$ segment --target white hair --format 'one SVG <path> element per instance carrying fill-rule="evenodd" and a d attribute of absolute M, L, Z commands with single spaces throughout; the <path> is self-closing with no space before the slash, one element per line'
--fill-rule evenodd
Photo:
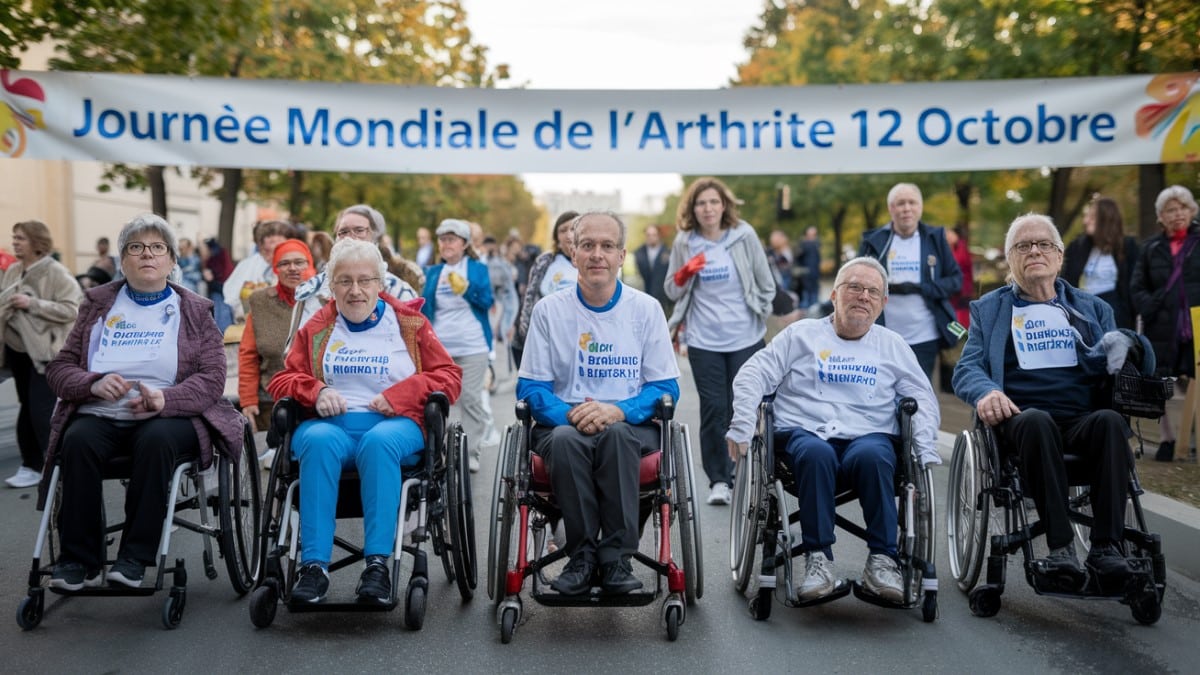
<path fill-rule="evenodd" d="M 852 267 L 857 266 L 866 266 L 876 271 L 880 276 L 883 282 L 883 288 L 882 290 L 884 298 L 888 296 L 888 275 L 886 270 L 880 262 L 875 258 L 868 256 L 859 256 L 848 261 L 837 272 L 834 283 L 835 288 L 839 287 L 842 283 L 844 278 Z"/>
<path fill-rule="evenodd" d="M 1156 215 L 1160 215 L 1166 207 L 1168 202 L 1173 200 L 1178 201 L 1185 207 L 1192 211 L 1194 217 L 1196 213 L 1199 209 L 1196 201 L 1190 190 L 1180 185 L 1173 185 L 1166 188 L 1160 192 L 1155 201 L 1155 207 Z"/>
<path fill-rule="evenodd" d="M 327 278 L 330 282 L 335 278 L 338 267 L 344 263 L 364 261 L 376 264 L 379 276 L 381 280 L 386 278 L 387 268 L 380 251 L 376 243 L 347 238 L 337 240 L 332 249 L 326 268 Z"/>
<path fill-rule="evenodd" d="M 1016 232 L 1023 226 L 1030 224 L 1040 224 L 1048 230 L 1050 238 L 1061 253 L 1066 249 L 1060 233 L 1049 216 L 1035 213 L 1029 213 L 1017 217 L 1011 224 L 1006 234 L 1004 248 L 1006 260 L 1015 243 Z"/>
<path fill-rule="evenodd" d="M 891 206 L 895 200 L 898 192 L 904 189 L 910 189 L 916 192 L 918 200 L 923 203 L 923 196 L 918 186 L 912 183 L 898 183 L 891 188 L 887 195 L 887 205 Z"/>

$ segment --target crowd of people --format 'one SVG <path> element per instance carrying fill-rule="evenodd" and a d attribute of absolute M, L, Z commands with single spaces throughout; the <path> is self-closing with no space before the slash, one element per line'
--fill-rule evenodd
<path fill-rule="evenodd" d="M 625 593 L 639 586 L 628 570 L 638 528 L 630 513 L 629 473 L 658 437 L 648 425 L 657 396 L 680 396 L 675 349 L 687 360 L 700 410 L 699 446 L 711 505 L 729 505 L 736 461 L 745 452 L 758 399 L 774 392 L 785 457 L 805 492 L 802 542 L 807 556 L 801 596 L 808 601 L 831 591 L 834 481 L 843 475 L 857 484 L 870 537 L 864 584 L 885 600 L 898 594 L 892 472 L 893 401 L 907 395 L 920 401 L 922 456 L 937 462 L 929 437 L 940 419 L 931 381 L 938 356 L 957 365 L 943 382 L 1020 450 L 1037 509 L 1049 523 L 1049 567 L 1069 577 L 1082 574 L 1064 517 L 1063 449 L 1095 455 L 1097 518 L 1088 565 L 1114 575 L 1124 572 L 1114 532 L 1123 518 L 1122 475 L 1128 463 L 1125 420 L 1091 405 L 1095 381 L 1128 361 L 1145 373 L 1194 378 L 1191 307 L 1200 303 L 1200 223 L 1195 196 L 1181 185 L 1165 189 L 1155 204 L 1162 233 L 1141 244 L 1127 233 L 1116 200 L 1097 195 L 1083 211 L 1084 232 L 1067 246 L 1050 218 L 1034 214 L 1014 219 L 1003 247 L 1011 278 L 977 300 L 965 230 L 926 223 L 920 187 L 900 182 L 887 193 L 888 223 L 863 233 L 857 257 L 837 267 L 832 292 L 823 295 L 820 232 L 809 226 L 795 248 L 781 229 L 765 238 L 739 215 L 737 196 L 717 178 L 700 178 L 686 188 L 673 227 L 646 226 L 631 267 L 641 291 L 624 284 L 627 230 L 616 214 L 568 211 L 555 217 L 548 251 L 522 241 L 513 229 L 502 242 L 468 219 L 449 218 L 418 232 L 411 262 L 390 247 L 384 214 L 363 203 L 339 211 L 329 235 L 275 219 L 254 225 L 254 252 L 236 264 L 215 238 L 196 246 L 155 215 L 136 216 L 121 228 L 114 252 L 104 237 L 85 272 L 75 277 L 53 257 L 49 227 L 35 220 L 12 228 L 13 257 L 0 282 L 2 358 L 18 389 L 21 466 L 6 482 L 16 489 L 40 484 L 48 461 L 60 461 L 65 489 L 61 563 L 50 583 L 72 591 L 100 582 L 102 528 L 96 520 L 100 466 L 114 453 L 131 452 L 138 467 L 127 497 L 128 524 L 107 581 L 137 587 L 152 557 L 157 512 L 137 505 L 160 496 L 175 458 L 240 445 L 240 419 L 264 431 L 277 398 L 291 396 L 313 412 L 296 432 L 294 454 L 301 459 L 303 560 L 294 598 L 317 603 L 326 593 L 338 472 L 351 466 L 378 479 L 363 482 L 367 565 L 357 591 L 363 601 L 384 602 L 390 595 L 387 561 L 396 524 L 394 488 L 423 446 L 421 404 L 430 391 L 445 391 L 466 432 L 472 473 L 500 441 L 490 403 L 498 362 L 518 371 L 517 396 L 528 399 L 539 426 L 534 445 L 547 458 L 556 492 L 576 497 L 564 512 L 563 544 L 572 560 L 553 587 L 565 595 L 585 592 L 597 579 L 606 592 Z M 612 371 L 573 367 L 601 337 L 640 368 Z M 224 403 L 224 342 L 239 339 L 237 396 L 242 416 Z M 1073 337 L 1024 352 L 1014 316 Z M 1174 458 L 1175 429 L 1164 416 L 1159 459 Z M 371 356 L 372 368 L 348 367 L 352 354 Z M 772 316 L 787 316 L 780 333 L 767 341 Z"/>

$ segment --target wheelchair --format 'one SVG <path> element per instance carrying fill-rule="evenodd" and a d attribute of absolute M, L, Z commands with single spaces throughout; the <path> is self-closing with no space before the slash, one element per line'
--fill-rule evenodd
<path fill-rule="evenodd" d="M 730 522 L 730 567 L 735 588 L 742 594 L 749 588 L 760 547 L 759 587 L 749 602 L 750 614 L 757 620 L 769 619 L 773 596 L 786 607 L 808 607 L 839 599 L 852 593 L 863 601 L 886 608 L 909 609 L 920 607 L 923 620 L 930 623 L 937 618 L 937 580 L 934 557 L 935 504 L 931 471 L 923 465 L 913 444 L 912 417 L 917 411 L 917 401 L 905 397 L 896 404 L 901 433 L 895 472 L 896 496 L 898 500 L 898 561 L 903 584 L 903 600 L 895 603 L 870 593 L 857 581 L 842 579 L 831 594 L 807 603 L 798 599 L 798 587 L 793 580 L 794 558 L 805 553 L 802 542 L 794 541 L 790 526 L 799 521 L 799 510 L 789 510 L 788 497 L 797 495 L 796 481 L 788 464 L 775 454 L 774 395 L 768 395 L 759 404 L 755 433 L 748 451 L 736 464 Z M 835 526 L 865 540 L 867 529 L 836 513 Z M 857 499 L 856 492 L 838 484 L 834 502 L 839 506 Z"/>
<path fill-rule="evenodd" d="M 1165 562 L 1160 535 L 1148 532 L 1139 497 L 1143 492 L 1134 466 L 1131 462 L 1122 548 L 1134 573 L 1123 589 L 1106 588 L 1090 574 L 1083 588 L 1066 588 L 1039 572 L 1034 549 L 1034 540 L 1045 534 L 1045 524 L 1038 520 L 1030 523 L 1028 511 L 1034 508 L 1025 496 L 1016 455 L 1001 451 L 993 430 L 976 418 L 973 430 L 963 430 L 957 438 L 950 467 L 948 511 L 946 521 L 950 566 L 958 588 L 968 595 L 970 609 L 975 616 L 992 617 L 1000 611 L 1006 578 L 1007 555 L 1022 552 L 1026 580 L 1037 594 L 1074 598 L 1117 600 L 1129 606 L 1134 619 L 1144 625 L 1152 625 L 1160 618 L 1162 599 L 1165 592 Z M 1086 554 L 1092 522 L 1090 490 L 1082 473 L 1084 458 L 1064 454 L 1069 487 L 1068 512 L 1077 540 Z M 987 565 L 986 582 L 976 586 L 986 557 Z"/>
<path fill-rule="evenodd" d="M 172 530 L 178 527 L 204 535 L 203 569 L 209 580 L 218 578 L 211 545 L 215 539 L 235 594 L 242 596 L 252 589 L 258 574 L 261 501 L 259 473 L 253 437 L 248 423 L 243 427 L 243 449 L 233 460 L 215 452 L 210 469 L 201 472 L 198 461 L 185 460 L 177 464 L 171 479 L 166 516 L 162 525 L 154 584 L 136 588 L 86 587 L 77 591 L 49 588 L 54 593 L 67 596 L 148 596 L 164 589 L 164 577 L 171 575 L 171 585 L 161 613 L 164 628 L 173 629 L 180 624 L 186 603 L 188 575 L 183 558 L 176 558 L 173 566 L 167 566 Z M 40 624 L 44 614 L 46 586 L 41 583 L 52 575 L 57 560 L 58 520 L 61 503 L 60 466 L 55 464 L 49 481 L 47 503 L 41 517 L 28 579 L 28 590 L 17 611 L 17 623 L 23 630 L 32 630 Z M 132 473 L 132 457 L 119 457 L 103 466 L 102 479 L 127 483 Z M 107 549 L 124 527 L 124 522 L 106 524 L 105 545 Z M 198 521 L 185 519 L 180 513 L 196 510 Z M 105 566 L 115 561 L 106 558 Z"/>
<path fill-rule="evenodd" d="M 261 578 L 250 599 L 249 611 L 252 624 L 262 629 L 272 624 L 281 603 L 292 613 L 390 611 L 398 607 L 402 553 L 412 557 L 412 570 L 404 596 L 404 623 L 409 630 L 420 630 L 424 623 L 429 579 L 426 553 L 421 546 L 428 540 L 435 555 L 439 556 L 448 581 L 455 583 L 464 602 L 471 600 L 478 581 L 473 512 L 466 438 L 458 422 L 448 426 L 449 399 L 441 391 L 430 394 L 424 408 L 425 448 L 416 467 L 405 466 L 391 572 L 392 592 L 387 603 L 331 602 L 309 603 L 293 601 L 290 596 L 299 571 L 299 463 L 292 458 L 291 440 L 301 420 L 301 406 L 289 397 L 276 402 L 268 444 L 277 448 L 267 482 L 265 506 L 262 519 Z M 357 472 L 346 469 L 341 476 L 336 513 L 336 519 L 362 518 Z M 330 561 L 330 573 L 364 560 L 363 548 L 342 537 L 334 535 L 335 559 Z M 416 526 L 406 528 L 411 516 Z"/>
<path fill-rule="evenodd" d="M 676 640 L 686 616 L 686 606 L 693 605 L 703 595 L 700 520 L 697 508 L 691 448 L 687 426 L 673 422 L 674 404 L 669 395 L 658 401 L 655 418 L 660 422 L 660 450 L 640 458 L 639 516 L 643 532 L 647 519 L 652 521 L 655 534 L 653 555 L 637 552 L 633 559 L 656 574 L 652 589 L 608 597 L 594 588 L 587 594 L 566 597 L 550 589 L 545 570 L 567 556 L 567 550 L 548 550 L 553 527 L 562 518 L 551 489 L 548 471 L 541 457 L 532 451 L 532 416 L 526 401 L 517 401 L 516 410 L 517 421 L 506 429 L 497 460 L 489 534 L 488 591 L 496 609 L 503 644 L 511 642 L 516 627 L 523 622 L 522 591 L 527 577 L 531 579 L 531 599 L 545 606 L 645 606 L 662 596 L 665 577 L 667 597 L 663 601 L 660 615 L 670 641 Z"/>

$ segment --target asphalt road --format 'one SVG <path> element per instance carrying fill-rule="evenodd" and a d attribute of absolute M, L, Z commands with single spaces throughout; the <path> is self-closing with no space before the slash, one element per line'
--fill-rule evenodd
<path fill-rule="evenodd" d="M 25 586 L 37 522 L 31 490 L 0 489 L 0 609 L 7 608 L 9 622 L 0 624 L 0 651 L 6 672 L 348 672 L 416 670 L 428 672 L 645 672 L 814 671 L 854 673 L 891 671 L 971 673 L 1054 672 L 1197 672 L 1195 638 L 1200 632 L 1200 585 L 1171 573 L 1162 620 L 1153 627 L 1138 626 L 1125 606 L 1116 603 L 1072 601 L 1036 596 L 1025 584 L 1017 559 L 1010 562 L 1008 586 L 999 615 L 986 620 L 971 615 L 965 598 L 948 579 L 943 516 L 947 467 L 934 470 L 939 500 L 938 566 L 942 573 L 939 620 L 923 623 L 919 611 L 889 611 L 849 598 L 812 609 L 789 609 L 776 603 L 770 620 L 758 623 L 749 616 L 745 598 L 733 591 L 728 572 L 728 508 L 702 505 L 705 575 L 705 596 L 689 610 L 677 642 L 667 642 L 658 604 L 628 609 L 542 607 L 526 599 L 525 619 L 510 645 L 503 645 L 484 585 L 485 569 L 474 601 L 464 604 L 432 559 L 427 619 L 421 632 L 405 630 L 401 611 L 385 614 L 290 614 L 282 607 L 270 629 L 254 629 L 249 619 L 246 600 L 235 597 L 221 567 L 218 580 L 207 581 L 200 570 L 198 536 L 177 532 L 171 551 L 188 559 L 190 584 L 186 610 L 178 630 L 165 631 L 159 619 L 165 592 L 149 598 L 63 598 L 49 594 L 45 619 L 35 631 L 22 632 L 13 620 Z M 474 482 L 475 516 L 481 563 L 485 560 L 493 468 L 487 460 Z M 840 575 L 857 577 L 865 557 L 864 545 L 845 535 L 835 548 Z M 698 428 L 697 403 L 685 360 L 680 419 Z M 512 421 L 512 380 L 508 380 L 493 401 L 499 425 Z M 352 569 L 335 576 L 335 593 L 350 594 L 358 573 Z M 8 476 L 18 463 L 13 451 L 0 451 L 0 473 Z M 110 512 L 121 509 L 119 493 L 110 490 Z"/>

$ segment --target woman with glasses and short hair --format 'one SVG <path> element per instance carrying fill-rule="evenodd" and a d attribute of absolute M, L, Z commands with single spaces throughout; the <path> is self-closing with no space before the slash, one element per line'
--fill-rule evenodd
<path fill-rule="evenodd" d="M 132 473 L 125 496 L 125 527 L 115 560 L 107 574 L 108 584 L 139 588 L 147 566 L 154 565 L 169 494 L 169 484 L 178 460 L 198 457 L 202 469 L 210 466 L 214 449 L 233 460 L 242 452 L 243 418 L 223 397 L 226 380 L 226 361 L 222 337 L 213 318 L 213 302 L 167 280 L 179 256 L 173 228 L 157 215 L 145 214 L 133 218 L 121 231 L 117 240 L 123 279 L 89 290 L 64 346 L 46 368 L 48 384 L 60 400 L 53 416 L 46 463 L 49 468 L 61 456 L 60 551 L 49 585 L 71 591 L 101 584 L 106 547 L 102 482 L 103 466 L 113 457 L 132 456 Z M 45 471 L 39 501 L 43 505 L 50 471 Z"/>
<path fill-rule="evenodd" d="M 442 262 L 429 267 L 423 294 L 425 302 L 421 310 L 429 319 L 443 345 L 463 371 L 462 394 L 455 413 L 460 419 L 470 446 L 469 468 L 473 472 L 479 471 L 480 443 L 492 423 L 491 414 L 483 403 L 484 380 L 488 368 L 493 339 L 488 313 L 494 302 L 490 276 L 486 264 L 478 260 L 478 255 L 471 245 L 471 225 L 464 220 L 446 219 L 437 227 L 436 234 Z"/>
<path fill-rule="evenodd" d="M 300 463 L 300 510 L 301 568 L 291 596 L 294 601 L 319 603 L 329 588 L 328 569 L 332 553 L 339 482 L 343 468 L 356 467 L 360 477 L 366 564 L 355 592 L 363 602 L 386 604 L 392 594 L 388 558 L 394 546 L 402 483 L 402 467 L 415 465 L 424 446 L 423 413 L 428 394 L 441 390 L 453 401 L 459 394 L 462 375 L 420 312 L 383 291 L 384 261 L 375 243 L 345 238 L 334 245 L 327 270 L 334 298 L 303 326 L 287 352 L 284 369 L 273 377 L 267 389 L 276 401 L 287 395 L 317 414 L 298 426 L 292 440 L 292 452 Z"/>

